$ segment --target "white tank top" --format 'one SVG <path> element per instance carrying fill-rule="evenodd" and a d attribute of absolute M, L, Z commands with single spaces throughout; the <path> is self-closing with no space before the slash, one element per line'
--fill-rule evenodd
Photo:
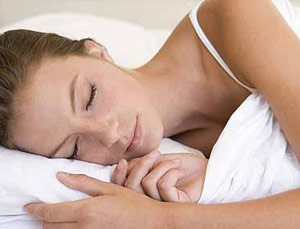
<path fill-rule="evenodd" d="M 200 26 L 198 22 L 197 15 L 198 8 L 199 8 L 203 1 L 204 0 L 202 0 L 190 11 L 189 16 L 189 17 L 194 28 L 200 39 L 209 51 L 211 54 L 221 66 L 227 73 L 234 80 L 240 85 L 248 90 L 252 93 L 253 93 L 257 90 L 256 89 L 248 87 L 237 79 L 232 72 L 228 66 L 224 61 L 212 44 L 207 37 Z"/>

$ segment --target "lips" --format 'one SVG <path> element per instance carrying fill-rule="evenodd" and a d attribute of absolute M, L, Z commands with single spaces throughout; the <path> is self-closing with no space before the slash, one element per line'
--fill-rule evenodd
<path fill-rule="evenodd" d="M 125 154 L 132 155 L 134 155 L 136 152 L 140 144 L 141 138 L 141 130 L 140 123 L 138 117 L 136 119 L 136 124 L 133 132 L 132 135 L 130 143 L 126 150 Z"/>

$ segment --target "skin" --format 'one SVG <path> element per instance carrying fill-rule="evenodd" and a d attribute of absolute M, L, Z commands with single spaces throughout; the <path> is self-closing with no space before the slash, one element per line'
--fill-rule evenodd
<path fill-rule="evenodd" d="M 77 159 L 102 164 L 114 164 L 122 158 L 128 159 L 142 155 L 152 149 L 157 148 L 162 135 L 162 124 L 157 112 L 146 96 L 135 96 L 143 93 L 143 88 L 136 79 L 115 67 L 111 64 L 99 58 L 73 56 L 65 59 L 46 59 L 42 66 L 33 76 L 33 80 L 25 99 L 20 103 L 22 119 L 15 123 L 13 138 L 17 146 L 33 153 L 49 156 L 55 147 L 67 137 L 67 141 L 56 154 L 51 157 L 56 158 L 66 158 L 72 155 L 77 137 L 78 151 Z M 128 155 L 124 154 L 135 126 L 137 116 L 142 125 L 143 137 L 141 146 L 137 155 Z M 78 75 L 75 85 L 75 114 L 71 108 L 69 88 L 76 74 Z M 92 82 L 97 86 L 97 92 L 93 103 L 87 112 L 86 107 L 90 99 Z M 43 143 L 42 139 L 49 139 Z M 50 88 L 49 85 L 57 85 Z M 25 112 L 21 109 L 26 108 Z"/>
<path fill-rule="evenodd" d="M 138 228 L 142 227 L 157 228 L 283 228 L 299 228 L 300 196 L 299 190 L 294 190 L 267 198 L 239 203 L 206 205 L 180 204 L 151 201 L 142 195 L 136 195 L 135 191 L 114 185 L 95 180 L 82 175 L 68 175 L 58 174 L 60 181 L 71 188 L 93 194 L 94 198 L 89 199 L 79 202 L 56 204 L 40 204 L 28 206 L 27 210 L 30 214 L 42 217 L 45 221 L 45 228 L 96 228 L 100 225 L 110 228 Z M 228 0 L 208 0 L 200 7 L 197 17 L 208 37 L 237 77 L 250 86 L 257 88 L 268 100 L 285 133 L 288 140 L 298 157 L 300 149 L 300 127 L 299 122 L 300 108 L 299 99 L 300 45 L 299 40 L 285 22 L 274 6 L 271 1 L 263 0 L 242 1 Z M 88 223 L 78 212 L 90 216 Z M 126 208 L 126 215 L 122 214 L 124 208 Z M 131 215 L 135 215 L 132 221 Z M 147 219 L 147 225 L 143 220 Z M 73 225 L 67 224 L 72 221 Z M 110 222 L 114 222 L 113 226 Z"/>
<path fill-rule="evenodd" d="M 174 153 L 161 155 L 158 150 L 155 150 L 141 158 L 132 159 L 128 164 L 124 159 L 119 162 L 112 176 L 111 182 L 135 190 L 157 200 L 171 202 L 194 203 L 198 203 L 201 196 L 204 183 L 207 165 L 208 160 L 205 157 L 189 153 Z"/>

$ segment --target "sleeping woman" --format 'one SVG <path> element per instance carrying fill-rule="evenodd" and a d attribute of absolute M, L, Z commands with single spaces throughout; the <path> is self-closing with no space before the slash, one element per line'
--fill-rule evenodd
<path fill-rule="evenodd" d="M 116 65 L 105 49 L 91 39 L 73 40 L 56 35 L 24 30 L 8 31 L 0 36 L 0 88 L 0 133 L 2 146 L 54 158 L 70 158 L 107 165 L 118 162 L 118 168 L 114 175 L 114 184 L 109 184 L 81 175 L 58 174 L 58 179 L 69 187 L 87 193 L 94 197 L 84 200 L 55 204 L 34 204 L 26 207 L 29 214 L 41 217 L 46 228 L 142 228 L 298 228 L 300 224 L 300 191 L 296 190 L 263 199 L 231 204 L 201 205 L 192 204 L 200 198 L 207 160 L 199 157 L 177 154 L 176 158 L 160 155 L 156 150 L 162 137 L 168 137 L 200 150 L 209 157 L 212 148 L 231 115 L 250 94 L 257 90 L 268 100 L 291 146 L 299 158 L 300 144 L 300 127 L 298 119 L 300 112 L 299 94 L 300 80 L 299 76 L 300 42 L 283 18 L 272 1 L 263 0 L 205 0 L 195 8 L 179 24 L 159 51 L 150 61 L 135 69 L 122 68 Z M 175 183 L 182 175 L 186 180 L 179 188 Z M 182 165 L 190 176 L 183 176 Z M 188 202 L 183 204 L 157 201 Z M 160 185 L 161 190 L 156 188 L 156 183 Z M 191 192 L 179 192 L 186 189 Z"/>

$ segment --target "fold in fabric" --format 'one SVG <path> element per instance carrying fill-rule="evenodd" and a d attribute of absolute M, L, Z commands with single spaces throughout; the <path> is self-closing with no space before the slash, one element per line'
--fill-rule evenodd
<path fill-rule="evenodd" d="M 296 155 L 291 149 L 280 126 L 267 101 L 258 92 L 249 96 L 235 112 L 230 118 L 213 149 L 209 161 L 202 195 L 200 199 L 199 203 L 223 203 L 255 199 L 298 188 L 300 187 L 300 167 Z"/>

